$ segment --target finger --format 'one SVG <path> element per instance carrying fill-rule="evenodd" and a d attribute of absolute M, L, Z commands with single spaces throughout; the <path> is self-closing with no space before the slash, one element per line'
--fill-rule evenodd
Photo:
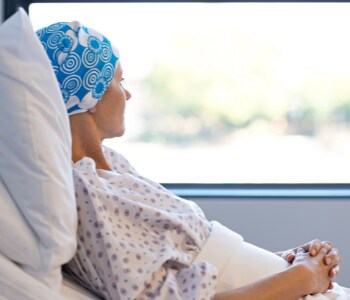
<path fill-rule="evenodd" d="M 322 244 L 322 248 L 325 248 L 327 251 L 327 253 L 331 251 L 332 249 L 332 243 L 328 241 L 324 241 L 320 244 Z"/>
<path fill-rule="evenodd" d="M 336 266 L 340 264 L 340 257 L 338 249 L 334 248 L 332 248 L 330 252 L 324 257 L 324 263 L 327 265 L 331 265 Z"/>
<path fill-rule="evenodd" d="M 281 256 L 283 259 L 287 260 L 287 259 L 289 255 L 292 251 L 293 250 L 286 250 L 288 251 L 284 251 Z"/>
<path fill-rule="evenodd" d="M 335 266 L 337 267 L 332 268 L 329 273 L 330 279 L 331 277 L 331 280 L 335 281 L 336 278 L 339 274 L 340 270 L 339 266 Z"/>
<path fill-rule="evenodd" d="M 322 242 L 318 239 L 316 239 L 308 243 L 301 247 L 305 250 L 305 251 L 310 253 L 311 256 L 315 256 L 320 250 L 322 246 Z"/>
<path fill-rule="evenodd" d="M 292 264 L 295 258 L 295 253 L 292 252 L 288 254 L 286 258 L 286 261 L 291 264 L 291 262 Z"/>
<path fill-rule="evenodd" d="M 322 247 L 318 253 L 316 254 L 319 255 L 323 256 L 324 263 L 326 264 L 326 257 L 328 253 L 328 250 L 327 249 Z"/>
<path fill-rule="evenodd" d="M 297 250 L 297 255 L 299 253 L 303 253 L 308 252 L 302 247 L 298 247 Z"/>
<path fill-rule="evenodd" d="M 289 263 L 293 263 L 293 261 L 294 261 L 297 250 L 297 248 L 293 248 L 283 252 L 281 256 L 281 257 Z"/>
<path fill-rule="evenodd" d="M 329 284 L 328 289 L 328 290 L 332 290 L 334 287 L 332 280 Z"/>

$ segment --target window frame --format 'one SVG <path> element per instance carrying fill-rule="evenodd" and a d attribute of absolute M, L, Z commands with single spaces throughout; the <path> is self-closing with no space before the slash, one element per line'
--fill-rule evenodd
<path fill-rule="evenodd" d="M 343 184 L 322 184 L 318 183 L 310 184 L 264 184 L 238 184 L 230 183 L 226 184 L 182 183 L 164 183 L 162 184 L 179 196 L 187 198 L 263 198 L 271 198 L 275 199 L 280 198 L 292 198 L 296 199 L 313 198 L 321 198 L 332 199 L 337 198 L 350 199 L 350 182 Z M 176 1 L 156 0 L 151 1 L 133 0 L 104 0 L 102 1 L 92 0 L 8 0 L 3 0 L 4 10 L 4 21 L 18 10 L 21 6 L 28 14 L 30 4 L 35 3 L 92 3 L 96 2 L 107 3 L 111 3 L 116 2 L 125 3 L 129 2 L 134 3 L 145 3 L 150 2 L 154 3 L 161 2 L 190 2 L 185 0 Z M 238 1 L 226 0 L 219 1 L 220 2 L 267 2 L 272 3 L 295 2 L 311 2 L 299 0 L 290 1 L 282 0 L 276 1 L 272 0 L 268 1 L 261 1 L 257 0 L 253 1 L 242 0 Z M 350 2 L 350 0 L 339 0 L 336 2 Z M 325 0 L 313 1 L 316 2 L 333 2 Z M 192 2 L 214 2 L 212 1 L 189 1 Z"/>

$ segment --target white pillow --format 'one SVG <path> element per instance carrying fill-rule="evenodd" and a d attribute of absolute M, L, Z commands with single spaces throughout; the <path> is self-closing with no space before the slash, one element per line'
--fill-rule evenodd
<path fill-rule="evenodd" d="M 76 222 L 77 218 L 71 167 L 71 140 L 68 117 L 58 85 L 49 60 L 33 29 L 25 10 L 21 9 L 0 26 L 0 171 L 0 176 L 7 190 L 19 210 L 14 213 L 13 208 L 6 207 L 1 211 L 0 224 L 1 236 L 0 251 L 12 260 L 22 265 L 23 269 L 51 287 L 58 290 L 61 284 L 61 265 L 72 257 L 76 248 Z M 31 230 L 37 249 L 28 249 L 33 247 L 33 243 L 28 243 L 28 231 L 22 231 L 17 221 L 20 214 Z M 17 232 L 5 230 L 11 226 L 11 216 L 13 216 L 13 227 Z M 40 260 L 32 257 L 38 249 Z M 14 248 L 23 250 L 20 254 Z"/>
<path fill-rule="evenodd" d="M 40 265 L 41 261 L 38 240 L 34 233 L 31 229 L 29 225 L 23 217 L 20 211 L 17 207 L 11 196 L 8 192 L 3 182 L 0 177 L 0 210 L 1 214 L 0 225 L 0 251 L 19 265 L 34 267 Z"/>

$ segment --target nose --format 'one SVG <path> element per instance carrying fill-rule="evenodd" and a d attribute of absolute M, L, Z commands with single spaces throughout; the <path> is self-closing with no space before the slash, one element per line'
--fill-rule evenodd
<path fill-rule="evenodd" d="M 130 92 L 128 91 L 130 90 L 124 89 L 126 98 L 126 100 L 129 100 L 132 96 Z"/>

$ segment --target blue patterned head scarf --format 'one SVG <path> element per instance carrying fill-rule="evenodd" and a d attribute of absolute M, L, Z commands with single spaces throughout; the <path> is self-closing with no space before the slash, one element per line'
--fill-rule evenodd
<path fill-rule="evenodd" d="M 96 105 L 96 104 L 103 96 L 114 76 L 118 61 L 119 53 L 117 49 L 113 47 L 108 39 L 98 32 L 92 29 L 87 28 L 77 21 L 74 21 L 69 23 L 65 22 L 56 23 L 45 28 L 38 30 L 37 34 L 48 55 L 59 83 L 68 114 L 70 115 L 87 111 Z"/>

